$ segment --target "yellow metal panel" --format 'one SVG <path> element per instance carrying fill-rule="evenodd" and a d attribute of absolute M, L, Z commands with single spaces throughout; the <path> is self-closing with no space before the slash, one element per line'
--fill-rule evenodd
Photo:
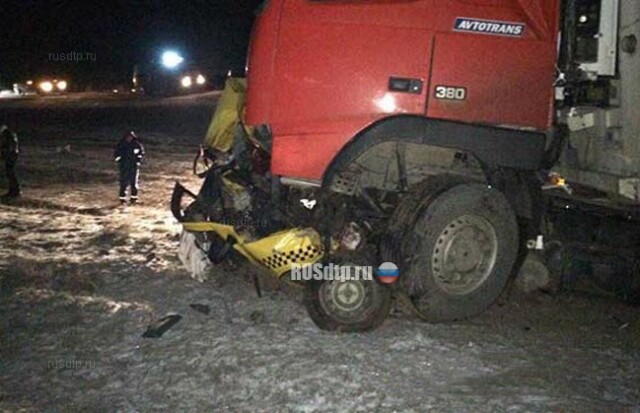
<path fill-rule="evenodd" d="M 186 231 L 193 232 L 214 232 L 221 236 L 224 240 L 231 236 L 239 242 L 239 243 L 244 241 L 244 238 L 238 234 L 235 230 L 233 226 L 225 225 L 212 222 L 183 222 L 183 227 Z"/>
<path fill-rule="evenodd" d="M 231 150 L 234 142 L 236 127 L 241 120 L 244 112 L 246 93 L 246 80 L 238 78 L 228 78 L 226 82 L 225 88 L 221 95 L 215 112 L 205 138 L 205 145 L 223 152 L 227 152 Z"/>
<path fill-rule="evenodd" d="M 237 241 L 233 248 L 250 261 L 263 266 L 279 277 L 291 271 L 293 265 L 308 265 L 318 262 L 324 255 L 323 243 L 318 232 L 310 228 L 305 229 L 299 228 L 282 231 L 253 242 L 245 242 L 245 238 L 236 232 L 233 227 L 212 222 L 192 222 L 183 224 L 184 229 L 191 232 L 214 232 L 225 240 L 230 236 Z"/>
<path fill-rule="evenodd" d="M 308 265 L 319 261 L 324 256 L 323 247 L 320 235 L 314 229 L 293 229 L 280 232 L 254 242 L 246 244 L 244 247 L 255 259 L 280 277 L 289 272 L 294 264 L 303 265 Z"/>

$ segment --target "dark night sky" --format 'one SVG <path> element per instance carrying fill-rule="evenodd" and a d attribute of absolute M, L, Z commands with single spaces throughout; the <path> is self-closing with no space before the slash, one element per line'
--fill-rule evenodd
<path fill-rule="evenodd" d="M 193 1 L 123 0 L 0 0 L 0 84 L 7 85 L 44 75 L 67 76 L 77 84 L 92 84 L 98 87 L 107 87 L 111 84 L 127 82 L 135 63 L 145 64 L 158 57 L 163 48 L 170 47 L 179 50 L 187 60 L 210 73 L 225 73 L 230 69 L 237 71 L 244 67 L 247 44 L 254 11 L 261 0 L 197 0 Z M 50 53 L 66 53 L 70 52 L 95 54 L 95 61 L 71 62 L 50 60 Z"/>

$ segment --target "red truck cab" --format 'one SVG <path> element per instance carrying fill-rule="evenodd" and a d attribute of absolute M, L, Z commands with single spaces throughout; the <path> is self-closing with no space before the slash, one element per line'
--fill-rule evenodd
<path fill-rule="evenodd" d="M 341 149 L 357 135 L 375 122 L 398 115 L 412 115 L 476 125 L 493 125 L 512 129 L 546 131 L 552 127 L 560 10 L 559 0 L 358 0 L 349 2 L 313 0 L 269 0 L 259 15 L 253 33 L 248 66 L 248 90 L 247 123 L 254 125 L 269 125 L 273 139 L 272 168 L 273 175 L 319 181 Z"/>

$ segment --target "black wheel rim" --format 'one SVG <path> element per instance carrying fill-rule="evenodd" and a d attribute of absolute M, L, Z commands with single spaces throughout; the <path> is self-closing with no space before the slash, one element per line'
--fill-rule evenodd
<path fill-rule="evenodd" d="M 443 230 L 437 240 L 433 251 L 431 265 L 435 280 L 439 288 L 451 295 L 467 295 L 481 287 L 487 280 L 493 271 L 496 264 L 498 248 L 497 234 L 492 224 L 486 218 L 476 215 L 464 215 L 450 222 Z"/>

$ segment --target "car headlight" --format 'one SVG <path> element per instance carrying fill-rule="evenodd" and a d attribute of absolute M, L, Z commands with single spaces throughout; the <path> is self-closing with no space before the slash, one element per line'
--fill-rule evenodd
<path fill-rule="evenodd" d="M 67 82 L 63 80 L 64 81 L 59 81 L 56 85 L 59 91 L 65 91 L 67 88 Z"/>
<path fill-rule="evenodd" d="M 202 85 L 206 83 L 206 78 L 201 74 L 199 74 L 196 79 L 196 83 L 199 85 Z"/>
<path fill-rule="evenodd" d="M 42 81 L 39 85 L 40 90 L 46 93 L 48 93 L 52 92 L 54 87 L 52 82 L 48 81 L 44 81 L 43 83 Z"/>
<path fill-rule="evenodd" d="M 190 76 L 185 76 L 181 79 L 181 83 L 182 87 L 187 88 L 191 87 L 192 85 L 192 80 Z"/>

